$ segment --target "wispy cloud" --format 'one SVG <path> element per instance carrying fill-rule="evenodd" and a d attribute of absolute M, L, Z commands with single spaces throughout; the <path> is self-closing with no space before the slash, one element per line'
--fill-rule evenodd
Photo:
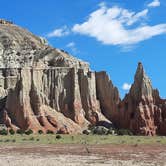
<path fill-rule="evenodd" d="M 103 3 L 99 5 L 99 9 L 91 13 L 86 21 L 80 24 L 75 24 L 72 29 L 73 32 L 92 37 L 96 38 L 96 39 L 104 44 L 111 45 L 129 46 L 151 38 L 155 36 L 160 35 L 166 33 L 166 24 L 159 24 L 151 26 L 146 24 L 146 20 L 148 13 L 148 9 L 145 9 L 139 12 L 130 11 L 126 9 L 116 6 L 110 7 L 110 8 L 105 5 L 105 3 Z"/>
<path fill-rule="evenodd" d="M 148 4 L 147 6 L 150 7 L 156 7 L 160 6 L 160 1 L 158 0 L 154 0 L 154 1 Z"/>
<path fill-rule="evenodd" d="M 61 28 L 56 29 L 51 32 L 47 34 L 47 37 L 51 38 L 52 37 L 60 37 L 67 36 L 70 32 L 67 26 L 64 26 Z"/>
<path fill-rule="evenodd" d="M 76 43 L 75 42 L 71 42 L 67 44 L 66 47 L 69 48 L 70 48 L 70 49 L 73 54 L 77 54 L 79 52 L 77 48 L 76 47 Z"/>
<path fill-rule="evenodd" d="M 71 42 L 69 43 L 65 46 L 70 48 L 72 47 L 75 47 L 75 43 L 73 42 Z"/>
<path fill-rule="evenodd" d="M 131 86 L 131 84 L 125 83 L 124 83 L 122 87 L 122 89 L 126 91 L 130 90 Z"/>

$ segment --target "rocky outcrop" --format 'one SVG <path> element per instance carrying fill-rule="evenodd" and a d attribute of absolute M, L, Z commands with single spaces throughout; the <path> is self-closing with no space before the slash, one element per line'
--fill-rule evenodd
<path fill-rule="evenodd" d="M 3 20 L 5 19 L 0 19 L 0 24 L 4 24 L 8 25 L 13 24 L 11 21 Z"/>
<path fill-rule="evenodd" d="M 101 112 L 99 102 L 96 95 L 96 77 L 94 72 L 90 71 L 89 64 L 73 57 L 64 51 L 50 47 L 44 39 L 35 36 L 29 32 L 13 24 L 10 25 L 1 20 L 0 25 L 0 84 L 1 90 L 0 88 L 1 101 L 0 106 L 1 118 L 0 116 L 1 123 L 5 123 L 7 127 L 16 128 L 20 128 L 24 130 L 31 129 L 35 131 L 42 130 L 44 131 L 49 130 L 55 131 L 59 133 L 78 133 L 87 128 L 91 124 L 95 124 L 101 121 L 106 121 L 110 123 Z"/>
<path fill-rule="evenodd" d="M 85 128 L 90 124 L 96 124 L 99 120 L 104 120 L 108 121 L 102 114 L 100 111 L 100 106 L 99 102 L 96 97 L 95 77 L 95 73 L 89 71 L 87 72 L 82 69 L 77 70 L 76 68 L 48 68 L 50 69 L 42 68 L 25 68 L 17 70 L 17 78 L 12 83 L 12 85 L 8 84 L 8 92 L 3 109 L 7 113 L 11 120 L 12 124 L 14 124 L 18 127 L 25 130 L 29 128 L 35 131 L 40 130 L 52 130 L 57 131 L 65 126 L 69 129 L 70 133 L 74 131 L 76 132 L 82 131 L 80 127 Z M 59 121 L 57 120 L 57 116 L 61 116 L 64 122 L 62 126 L 59 125 Z M 8 80 L 10 80 L 10 76 L 8 76 Z M 4 81 L 7 78 L 3 78 Z M 51 112 L 47 111 L 51 109 Z"/>
<path fill-rule="evenodd" d="M 12 23 L 4 20 L 0 20 L 0 124 L 4 124 L 9 128 L 26 130 L 31 129 L 35 132 L 42 129 L 45 133 L 48 129 L 58 133 L 79 133 L 88 128 L 89 125 L 95 125 L 109 127 L 113 125 L 122 128 L 130 129 L 136 134 L 149 135 L 153 135 L 157 134 L 166 135 L 166 100 L 161 99 L 157 90 L 153 90 L 151 83 L 144 71 L 141 63 L 139 63 L 134 82 L 129 93 L 125 97 L 121 102 L 118 89 L 113 85 L 106 72 L 94 72 L 90 70 L 88 63 L 75 58 L 63 50 L 50 47 L 45 39 L 36 36 L 24 29 L 19 27 Z"/>
<path fill-rule="evenodd" d="M 115 87 L 114 86 L 106 73 L 107 72 L 96 72 L 96 83 L 97 93 L 97 97 L 100 103 L 102 112 L 105 116 L 113 122 L 115 121 L 116 123 L 116 119 L 118 115 L 118 105 L 120 101 L 120 98 L 119 93 L 117 88 Z"/>
<path fill-rule="evenodd" d="M 127 128 L 133 131 L 134 134 L 149 135 L 156 135 L 154 134 L 164 135 L 166 134 L 166 130 L 165 126 L 166 120 L 166 113 L 165 104 L 166 104 L 164 100 L 160 99 L 158 91 L 153 89 L 150 80 L 145 73 L 145 72 L 141 63 L 139 63 L 138 66 L 135 76 L 134 82 L 129 92 L 125 97 L 123 101 L 119 104 L 119 120 L 116 122 L 119 127 Z"/>

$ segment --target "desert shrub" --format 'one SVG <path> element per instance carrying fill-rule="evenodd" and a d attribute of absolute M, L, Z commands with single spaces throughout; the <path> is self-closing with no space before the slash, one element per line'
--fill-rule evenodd
<path fill-rule="evenodd" d="M 89 130 L 83 130 L 83 132 L 82 133 L 86 135 L 88 135 L 92 132 Z"/>
<path fill-rule="evenodd" d="M 11 142 L 9 141 L 11 140 L 8 139 L 4 140 L 4 142 Z"/>
<path fill-rule="evenodd" d="M 54 134 L 54 132 L 50 130 L 46 130 L 48 131 L 45 133 L 50 134 Z"/>
<path fill-rule="evenodd" d="M 33 141 L 35 140 L 34 137 L 32 137 L 28 140 Z"/>
<path fill-rule="evenodd" d="M 125 144 L 126 142 L 127 141 L 123 140 L 122 139 L 121 144 Z"/>
<path fill-rule="evenodd" d="M 107 133 L 108 134 L 112 135 L 116 135 L 117 133 L 116 134 L 116 129 L 110 128 Z"/>
<path fill-rule="evenodd" d="M 56 135 L 56 139 L 61 139 L 63 137 L 60 135 Z"/>
<path fill-rule="evenodd" d="M 42 130 L 38 130 L 38 134 L 43 134 L 43 131 Z"/>
<path fill-rule="evenodd" d="M 120 135 L 133 135 L 133 134 L 130 130 L 126 129 L 119 129 L 118 131 L 117 129 L 117 134 Z"/>
<path fill-rule="evenodd" d="M 28 135 L 33 134 L 33 131 L 30 129 L 24 132 L 26 133 L 24 134 Z"/>
<path fill-rule="evenodd" d="M 8 131 L 4 129 L 3 129 L 1 130 L 0 131 L 0 135 L 7 135 L 8 133 Z"/>
<path fill-rule="evenodd" d="M 12 136 L 13 135 L 15 134 L 15 131 L 12 129 L 10 129 L 9 132 Z"/>
<path fill-rule="evenodd" d="M 25 133 L 24 130 L 20 129 L 18 129 L 17 132 L 17 134 L 24 134 Z"/>
<path fill-rule="evenodd" d="M 23 138 L 22 141 L 27 141 L 27 139 L 25 138 Z"/>
<path fill-rule="evenodd" d="M 15 138 L 14 140 L 13 138 L 12 142 L 16 142 Z"/>
<path fill-rule="evenodd" d="M 102 135 L 106 135 L 107 134 L 109 129 L 106 128 L 102 126 L 96 126 L 91 129 L 92 134 Z"/>

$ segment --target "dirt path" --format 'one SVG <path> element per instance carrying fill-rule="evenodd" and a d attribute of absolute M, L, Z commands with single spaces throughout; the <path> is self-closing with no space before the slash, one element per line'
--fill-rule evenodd
<path fill-rule="evenodd" d="M 68 166 L 87 165 L 102 165 L 125 166 L 141 166 L 139 165 L 146 166 L 166 166 L 166 146 L 148 145 L 107 145 L 74 145 L 66 145 L 61 145 L 28 145 L 6 146 L 0 146 L 0 166 L 21 166 L 19 165 L 26 166 L 49 166 L 64 165 Z"/>

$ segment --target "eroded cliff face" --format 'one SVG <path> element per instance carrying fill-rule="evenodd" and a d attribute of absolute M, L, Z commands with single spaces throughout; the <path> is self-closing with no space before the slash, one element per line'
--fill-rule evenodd
<path fill-rule="evenodd" d="M 159 95 L 158 91 L 153 89 L 150 80 L 145 73 L 145 72 L 141 63 L 139 63 L 138 66 L 135 76 L 134 82 L 129 92 L 129 94 L 127 94 L 123 100 L 119 105 L 119 119 L 116 124 L 120 127 L 131 129 L 135 134 L 148 135 L 156 135 L 154 134 L 165 135 L 166 133 L 166 127 L 165 129 L 166 117 L 165 100 L 162 100 L 159 96 Z"/>
<path fill-rule="evenodd" d="M 4 124 L 9 128 L 26 130 L 31 129 L 36 132 L 39 130 L 45 131 L 50 130 L 60 133 L 80 133 L 90 125 L 104 124 L 106 122 L 119 128 L 126 128 L 132 130 L 134 134 L 153 135 L 157 134 L 166 135 L 166 100 L 161 99 L 157 90 L 154 90 L 149 79 L 145 73 L 142 64 L 139 63 L 133 84 L 129 92 L 121 102 L 118 89 L 113 85 L 106 72 L 94 72 L 89 69 L 89 64 L 73 57 L 65 51 L 50 47 L 45 40 L 34 35 L 26 30 L 19 27 L 5 20 L 0 20 L 0 123 Z"/>
<path fill-rule="evenodd" d="M 96 72 L 96 81 L 97 97 L 100 103 L 102 114 L 103 112 L 104 116 L 111 120 L 112 122 L 116 122 L 116 121 L 118 114 L 118 105 L 120 101 L 119 93 L 117 88 L 114 86 L 112 82 L 109 78 L 106 72 Z"/>
<path fill-rule="evenodd" d="M 39 38 L 27 31 L 11 23 L 0 21 L 0 66 L 1 64 L 0 73 L 0 93 L 1 97 L 0 101 L 1 115 L 1 123 L 5 123 L 7 127 L 16 129 L 20 128 L 24 130 L 31 129 L 35 131 L 42 130 L 44 131 L 49 130 L 55 131 L 61 133 L 78 133 L 87 128 L 91 124 L 96 124 L 100 121 L 106 121 L 110 123 L 101 112 L 100 105 L 96 95 L 96 77 L 94 72 L 90 71 L 89 64 L 73 57 L 64 51 L 48 46 L 44 39 Z"/>
<path fill-rule="evenodd" d="M 95 124 L 99 121 L 104 120 L 108 121 L 102 114 L 100 110 L 100 105 L 97 99 L 96 94 L 95 77 L 95 73 L 81 69 L 71 68 L 48 68 L 50 69 L 42 68 L 29 68 L 15 69 L 16 76 L 1 77 L 2 87 L 2 92 L 1 94 L 4 100 L 4 105 L 1 111 L 8 115 L 8 119 L 12 122 L 6 125 L 11 128 L 13 124 L 19 128 L 26 130 L 28 128 L 37 131 L 40 129 L 59 131 L 58 130 L 65 125 L 69 132 L 78 132 L 85 128 L 90 124 Z M 57 116 L 61 116 L 61 119 L 64 119 L 62 125 L 58 123 L 62 122 L 57 120 Z M 5 80 L 9 80 L 13 77 L 12 84 Z M 7 86 L 5 89 L 5 84 Z"/>

